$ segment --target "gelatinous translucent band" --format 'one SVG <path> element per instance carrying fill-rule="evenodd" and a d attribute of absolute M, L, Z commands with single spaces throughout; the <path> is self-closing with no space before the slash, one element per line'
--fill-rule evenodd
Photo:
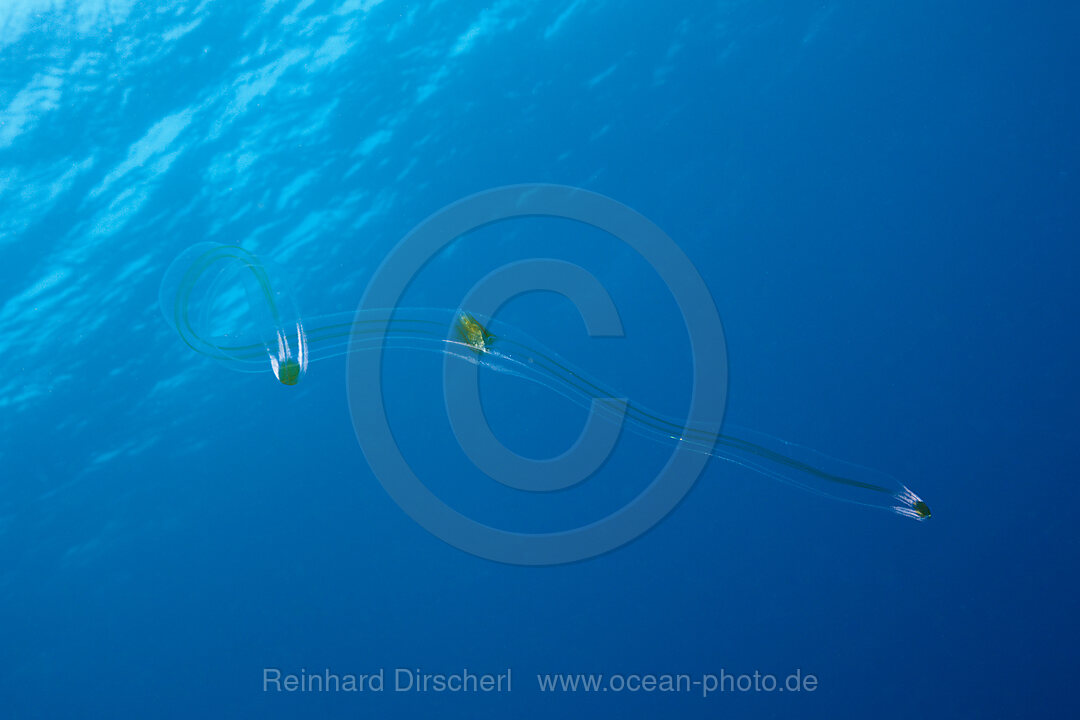
<path fill-rule="evenodd" d="M 539 384 L 586 408 L 609 409 L 613 423 L 625 416 L 627 430 L 660 442 L 676 443 L 816 494 L 846 502 L 885 509 L 920 521 L 931 517 L 928 505 L 907 487 L 887 474 L 832 458 L 804 447 L 743 428 L 732 434 L 701 431 L 630 400 L 621 412 L 605 402 L 594 405 L 592 400 L 623 397 L 514 327 L 461 310 L 402 308 L 323 315 L 302 320 L 278 272 L 241 247 L 200 242 L 183 252 L 171 265 L 162 282 L 159 299 L 163 314 L 189 348 L 240 372 L 263 372 L 269 368 L 281 383 L 294 386 L 304 377 L 311 361 L 366 349 L 403 348 L 446 354 Z"/>

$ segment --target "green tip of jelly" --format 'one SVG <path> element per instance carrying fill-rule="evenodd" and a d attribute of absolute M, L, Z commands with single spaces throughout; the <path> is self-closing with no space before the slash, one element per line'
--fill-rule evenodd
<path fill-rule="evenodd" d="M 301 375 L 301 366 L 297 361 L 289 359 L 281 363 L 278 370 L 278 378 L 281 383 L 285 385 L 295 385 L 299 382 Z"/>

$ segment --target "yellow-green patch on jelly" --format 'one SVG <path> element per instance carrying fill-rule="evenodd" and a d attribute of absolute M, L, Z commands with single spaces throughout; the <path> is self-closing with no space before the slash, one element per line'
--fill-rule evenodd
<path fill-rule="evenodd" d="M 295 385 L 299 382 L 301 374 L 301 366 L 296 360 L 288 359 L 281 363 L 278 370 L 278 378 L 283 385 Z"/>

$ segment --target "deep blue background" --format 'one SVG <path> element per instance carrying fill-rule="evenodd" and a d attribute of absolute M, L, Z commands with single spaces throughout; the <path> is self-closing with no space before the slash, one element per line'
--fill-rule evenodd
<path fill-rule="evenodd" d="M 163 3 L 15 1 L 0 8 L 0 717 L 547 717 L 556 716 L 941 717 L 1076 713 L 1076 659 L 1077 277 L 1080 12 L 1075 3 L 785 2 L 366 2 Z M 610 555 L 569 566 L 536 569 L 497 565 L 454 550 L 415 525 L 388 497 L 366 465 L 348 417 L 342 358 L 319 361 L 301 387 L 282 388 L 268 375 L 236 375 L 189 352 L 160 318 L 156 289 L 171 258 L 197 240 L 241 243 L 289 268 L 300 304 L 313 315 L 353 308 L 378 262 L 411 227 L 449 202 L 496 185 L 534 181 L 576 184 L 618 199 L 652 219 L 683 247 L 712 289 L 728 335 L 731 420 L 897 475 L 929 501 L 935 515 L 927 524 L 825 500 L 714 461 L 687 500 L 654 531 Z M 672 301 L 646 265 L 618 243 L 534 225 L 482 232 L 433 264 L 415 289 L 417 304 L 450 306 L 488 269 L 513 258 L 560 257 L 582 264 L 608 285 L 628 328 L 625 340 L 587 340 L 566 301 L 540 294 L 514 301 L 511 319 L 564 355 L 666 413 L 681 413 L 689 393 L 687 343 Z M 437 671 L 515 669 L 510 696 L 263 694 L 262 667 L 357 672 L 400 665 Z M 540 696 L 535 673 L 720 672 L 816 673 L 815 694 Z M 482 482 L 449 436 L 437 381 L 390 372 L 385 388 L 404 451 L 442 489 Z M 488 391 L 493 426 L 512 448 L 552 456 L 574 440 L 583 412 L 518 384 L 517 395 Z M 624 440 L 599 482 L 609 511 L 641 489 L 667 450 Z"/>

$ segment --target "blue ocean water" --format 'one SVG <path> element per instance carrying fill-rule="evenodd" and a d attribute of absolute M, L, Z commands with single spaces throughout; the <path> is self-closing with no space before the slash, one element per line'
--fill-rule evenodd
<path fill-rule="evenodd" d="M 8 0 L 0 13 L 0 718 L 279 717 L 960 717 L 1076 714 L 1077 488 L 1077 274 L 1080 185 L 1078 8 L 1074 3 L 694 2 L 267 0 L 262 3 Z M 305 317 L 354 310 L 382 262 L 415 226 L 463 197 L 522 182 L 575 186 L 614 199 L 652 221 L 680 246 L 710 290 L 727 338 L 726 420 L 894 475 L 926 500 L 934 514 L 925 523 L 816 496 L 714 459 L 683 501 L 650 532 L 605 555 L 545 568 L 494 562 L 462 551 L 423 528 L 384 489 L 352 425 L 344 355 L 313 362 L 300 385 L 285 388 L 269 373 L 239 374 L 188 349 L 158 309 L 158 287 L 173 258 L 196 242 L 238 244 L 281 267 Z M 514 298 L 499 316 L 625 394 L 681 418 L 693 393 L 691 347 L 676 300 L 647 261 L 612 236 L 568 220 L 522 217 L 469 232 L 423 267 L 402 302 L 413 307 L 453 308 L 487 272 L 527 258 L 559 258 L 589 270 L 613 297 L 626 337 L 588 338 L 572 303 L 549 292 Z M 523 493 L 498 486 L 471 465 L 448 424 L 439 357 L 393 350 L 382 384 L 397 447 L 426 486 L 478 521 L 526 533 L 571 529 L 616 511 L 646 489 L 672 449 L 626 432 L 598 474 L 573 492 Z M 495 436 L 527 457 L 553 457 L 574 444 L 587 412 L 541 386 L 481 370 L 481 395 Z M 396 678 L 510 674 L 510 691 L 396 690 Z M 725 688 L 706 694 L 707 678 L 752 676 L 798 677 L 799 692 Z M 312 690 L 310 676 L 369 675 L 364 692 Z M 541 680 L 596 675 L 598 689 L 544 691 Z M 687 691 L 642 688 L 644 677 L 687 677 Z M 290 674 L 308 681 L 293 692 L 273 680 Z"/>

